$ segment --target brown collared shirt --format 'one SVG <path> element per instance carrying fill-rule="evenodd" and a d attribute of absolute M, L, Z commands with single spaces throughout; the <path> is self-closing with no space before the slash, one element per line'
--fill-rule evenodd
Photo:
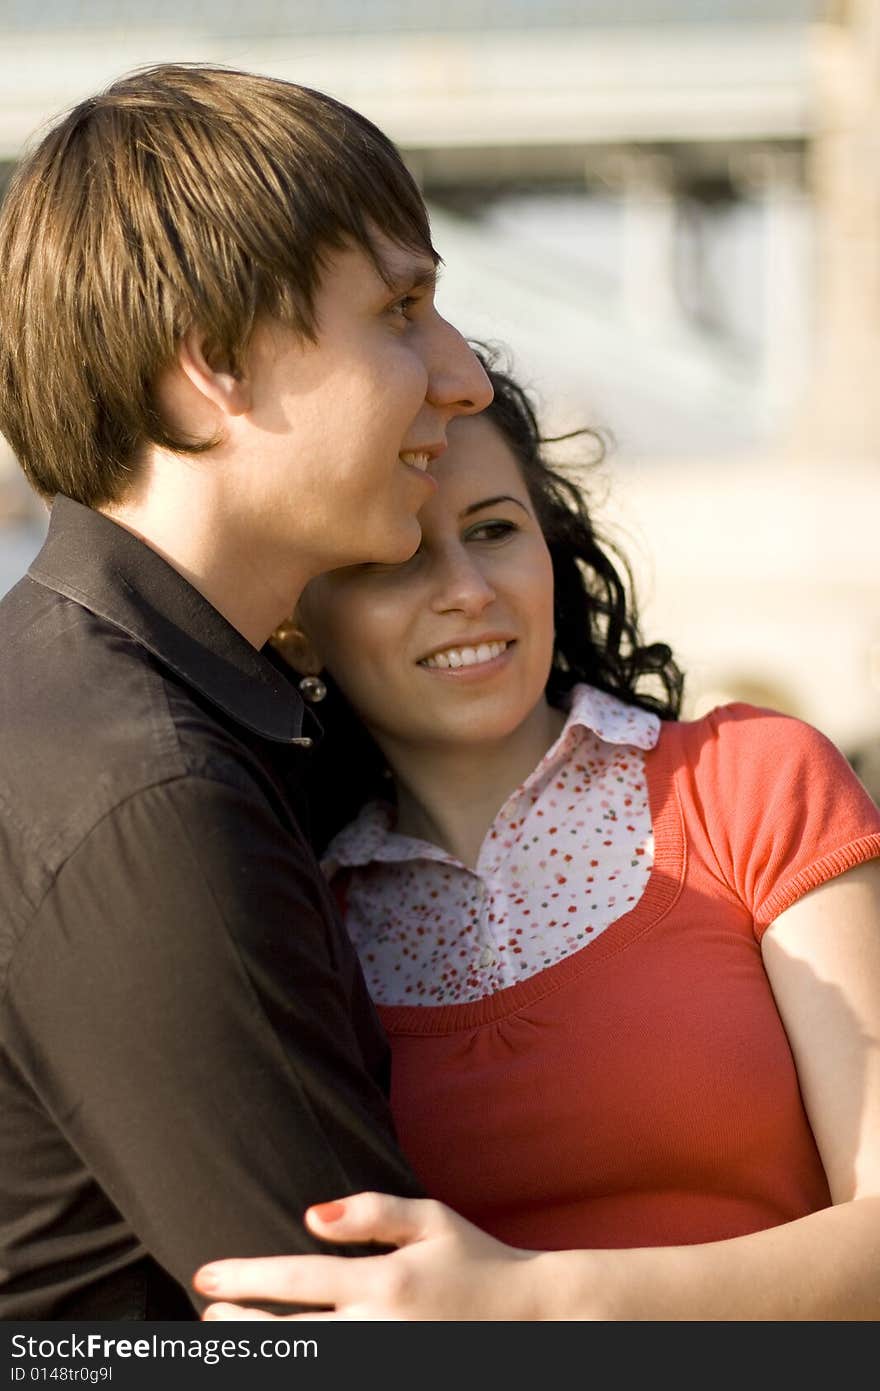
<path fill-rule="evenodd" d="M 303 831 L 300 785 L 311 727 L 295 686 L 265 654 L 257 652 L 160 556 L 110 519 L 59 495 L 43 549 L 22 581 L 0 603 L 0 902 L 0 1318 L 195 1318 L 189 1283 L 197 1266 L 212 1258 L 320 1249 L 301 1224 L 307 1204 L 369 1187 L 415 1195 L 421 1191 L 396 1146 L 386 1098 L 388 1055 L 359 967 Z"/>

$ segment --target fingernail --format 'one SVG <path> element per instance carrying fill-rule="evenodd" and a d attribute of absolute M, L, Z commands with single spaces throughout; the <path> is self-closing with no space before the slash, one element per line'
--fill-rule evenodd
<path fill-rule="evenodd" d="M 331 1223 L 337 1221 L 344 1215 L 345 1209 L 345 1204 L 340 1201 L 337 1200 L 312 1206 L 310 1210 L 322 1223 Z"/>
<path fill-rule="evenodd" d="M 206 1292 L 216 1290 L 219 1286 L 220 1282 L 219 1277 L 219 1273 L 213 1266 L 207 1266 L 200 1269 L 196 1275 L 195 1280 L 201 1290 Z"/>

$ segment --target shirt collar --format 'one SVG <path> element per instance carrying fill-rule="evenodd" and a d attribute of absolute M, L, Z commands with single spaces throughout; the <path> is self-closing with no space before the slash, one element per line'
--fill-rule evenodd
<path fill-rule="evenodd" d="M 295 686 L 264 652 L 257 651 L 189 582 L 144 542 L 104 515 L 61 494 L 54 499 L 46 541 L 27 573 L 36 582 L 68 598 L 128 634 L 180 678 L 241 725 L 264 737 L 289 744 L 300 740 L 305 706 Z"/>
<path fill-rule="evenodd" d="M 571 693 L 567 719 L 560 742 L 565 740 L 569 730 L 579 726 L 592 732 L 605 742 L 634 746 L 646 752 L 656 746 L 659 737 L 661 722 L 656 714 L 626 703 L 619 698 L 585 684 L 574 686 Z"/>
<path fill-rule="evenodd" d="M 365 865 L 378 861 L 388 862 L 427 859 L 458 865 L 456 858 L 430 842 L 400 834 L 393 829 L 394 809 L 392 804 L 375 800 L 366 804 L 354 819 L 332 839 L 322 858 L 321 864 L 328 878 L 332 878 L 338 869 Z"/>
<path fill-rule="evenodd" d="M 513 793 L 515 797 L 546 773 L 548 767 L 568 756 L 583 730 L 592 733 L 604 742 L 632 746 L 647 751 L 655 746 L 659 738 L 661 723 L 658 716 L 590 686 L 579 684 L 570 693 L 567 717 L 561 734 L 520 788 Z M 421 858 L 457 864 L 456 859 L 438 846 L 396 833 L 393 828 L 393 809 L 388 803 L 374 801 L 365 805 L 357 816 L 334 837 L 327 848 L 321 864 L 330 878 L 340 869 L 361 866 L 377 861 L 403 861 Z"/>

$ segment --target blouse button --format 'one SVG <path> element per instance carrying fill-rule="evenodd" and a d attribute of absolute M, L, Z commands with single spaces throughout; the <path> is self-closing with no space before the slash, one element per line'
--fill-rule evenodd
<path fill-rule="evenodd" d="M 493 964 L 495 960 L 495 954 L 491 947 L 485 946 L 482 951 L 479 960 L 479 964 L 481 968 L 487 968 Z"/>

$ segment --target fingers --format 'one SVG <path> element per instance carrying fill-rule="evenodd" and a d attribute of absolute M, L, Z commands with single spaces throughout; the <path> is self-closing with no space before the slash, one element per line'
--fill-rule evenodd
<path fill-rule="evenodd" d="M 274 1320 L 279 1319 L 283 1316 L 274 1315 L 260 1310 L 229 1303 L 218 1302 L 207 1307 L 202 1315 L 203 1321 L 217 1321 L 230 1320 L 239 1321 L 262 1320 Z"/>
<path fill-rule="evenodd" d="M 342 1257 L 310 1255 L 304 1256 L 222 1260 L 210 1263 L 197 1271 L 193 1282 L 199 1292 L 221 1301 L 256 1300 L 304 1305 L 334 1306 L 346 1298 L 348 1286 L 347 1269 L 351 1262 Z"/>
<path fill-rule="evenodd" d="M 345 1321 L 345 1317 L 335 1312 L 316 1312 L 305 1314 L 277 1315 L 261 1310 L 229 1303 L 220 1302 L 207 1307 L 202 1316 L 203 1321 L 245 1321 L 249 1320 L 302 1321 L 312 1322 L 321 1321 Z"/>
<path fill-rule="evenodd" d="M 334 1310 L 358 1305 L 368 1291 L 385 1286 L 375 1283 L 389 1274 L 381 1256 L 352 1261 L 344 1257 L 312 1255 L 303 1256 L 233 1259 L 213 1262 L 196 1272 L 193 1285 L 201 1293 L 219 1302 L 212 1309 L 236 1307 L 236 1300 L 260 1301 Z M 448 1231 L 456 1219 L 450 1211 L 432 1200 L 415 1200 L 369 1192 L 309 1208 L 305 1222 L 313 1233 L 335 1243 L 378 1243 L 388 1246 L 405 1246 Z M 246 1317 L 272 1317 L 258 1310 L 248 1310 Z M 213 1313 L 212 1318 L 232 1318 L 236 1315 Z"/>
<path fill-rule="evenodd" d="M 328 1241 L 360 1243 L 372 1242 L 396 1246 L 408 1245 L 438 1233 L 444 1222 L 445 1208 L 431 1200 L 408 1199 L 374 1192 L 363 1192 L 344 1199 L 311 1207 L 305 1214 L 306 1224 L 312 1232 Z"/>

